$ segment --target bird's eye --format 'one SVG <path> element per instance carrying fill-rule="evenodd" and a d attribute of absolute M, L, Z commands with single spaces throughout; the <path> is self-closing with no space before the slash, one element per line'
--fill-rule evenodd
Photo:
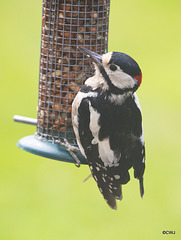
<path fill-rule="evenodd" d="M 116 71 L 117 70 L 117 66 L 113 64 L 112 63 L 109 67 L 111 71 Z"/>

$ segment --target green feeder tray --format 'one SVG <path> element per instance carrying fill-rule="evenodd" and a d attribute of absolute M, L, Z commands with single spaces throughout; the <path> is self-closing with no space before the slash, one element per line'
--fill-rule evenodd
<path fill-rule="evenodd" d="M 42 141 L 41 139 L 40 141 L 36 135 L 31 135 L 22 138 L 18 141 L 17 146 L 21 149 L 33 154 L 47 158 L 66 162 L 75 163 L 76 165 L 76 161 L 75 160 L 70 154 L 65 147 L 64 147 L 57 143 L 52 143 L 47 140 Z M 79 153 L 76 153 L 76 155 L 80 161 L 81 164 L 87 164 L 87 162 L 85 158 Z"/>
<path fill-rule="evenodd" d="M 53 143 L 46 139 L 40 139 L 36 134 L 34 135 L 27 136 L 22 138 L 18 141 L 17 146 L 18 147 L 23 150 L 36 155 L 47 158 L 60 161 L 72 163 L 77 164 L 77 162 L 76 161 L 65 147 L 58 143 Z M 28 123 L 26 124 L 36 125 L 37 121 L 36 119 L 19 116 L 15 115 L 13 118 L 15 122 Z M 82 154 L 78 152 L 74 152 L 74 153 L 80 162 L 80 164 L 87 164 L 87 162 L 85 158 Z"/>

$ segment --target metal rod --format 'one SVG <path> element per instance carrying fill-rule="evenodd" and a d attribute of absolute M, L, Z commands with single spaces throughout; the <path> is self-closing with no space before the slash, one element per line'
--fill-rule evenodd
<path fill-rule="evenodd" d="M 24 123 L 32 125 L 37 125 L 37 119 L 27 117 L 16 115 L 14 115 L 13 118 L 13 120 L 17 122 Z"/>

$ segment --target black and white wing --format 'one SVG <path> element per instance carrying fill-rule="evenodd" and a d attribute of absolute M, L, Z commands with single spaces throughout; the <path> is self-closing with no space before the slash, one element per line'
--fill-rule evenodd
<path fill-rule="evenodd" d="M 126 106 L 120 107 L 115 107 L 110 103 L 101 103 L 100 106 L 104 109 L 95 108 L 94 99 L 97 99 L 96 93 L 90 93 L 93 95 L 90 95 L 79 92 L 73 103 L 72 118 L 74 130 L 80 150 L 87 159 L 92 174 L 104 198 L 110 207 L 117 210 L 116 200 L 122 200 L 122 184 L 126 184 L 130 179 L 128 170 L 132 167 L 134 168 L 134 175 L 140 182 L 140 193 L 142 197 L 144 192 L 143 185 L 143 175 L 145 166 L 144 159 L 145 158 L 144 141 L 142 126 L 141 113 L 138 99 L 135 94 L 127 104 Z"/>
<path fill-rule="evenodd" d="M 98 187 L 104 198 L 110 207 L 117 210 L 116 199 L 121 200 L 122 198 L 122 190 L 121 186 L 122 182 L 129 181 L 129 177 L 128 174 L 125 174 L 124 170 L 120 168 L 118 163 L 119 159 L 115 156 L 109 145 L 109 138 L 100 141 L 98 136 L 100 128 L 99 123 L 100 114 L 92 107 L 89 98 L 81 98 L 81 93 L 76 96 L 73 105 L 72 116 L 74 131 L 76 135 L 77 141 L 80 149 L 83 155 L 86 156 L 92 175 L 97 183 Z M 122 179 L 119 177 L 122 171 Z"/>

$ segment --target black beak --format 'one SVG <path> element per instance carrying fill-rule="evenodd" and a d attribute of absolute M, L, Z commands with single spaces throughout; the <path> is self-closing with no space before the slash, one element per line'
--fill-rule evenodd
<path fill-rule="evenodd" d="M 96 65 L 99 67 L 102 67 L 102 56 L 85 48 L 78 46 L 77 48 L 84 54 L 92 59 L 93 62 L 97 64 Z"/>

